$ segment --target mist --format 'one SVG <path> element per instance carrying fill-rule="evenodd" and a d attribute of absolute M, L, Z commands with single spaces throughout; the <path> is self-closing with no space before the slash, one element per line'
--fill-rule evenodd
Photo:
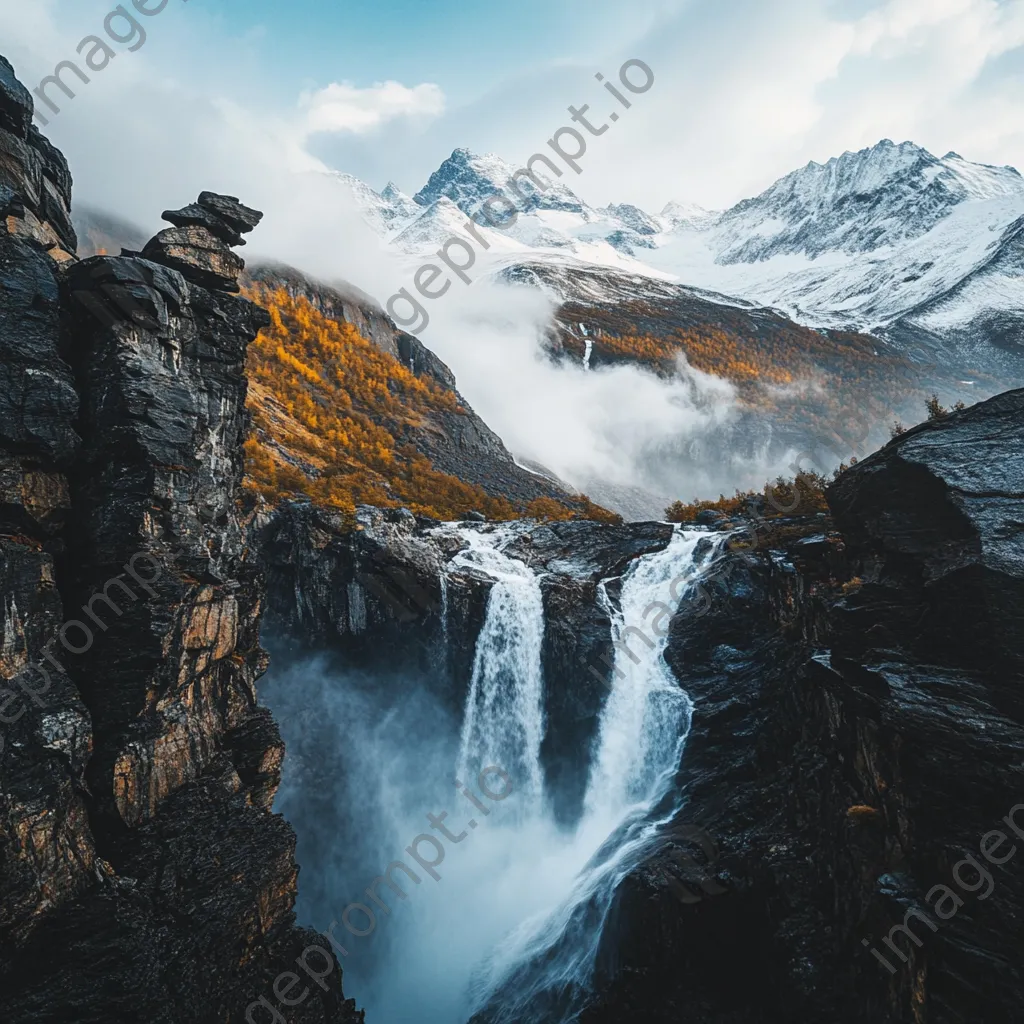
<path fill-rule="evenodd" d="M 340 957 L 347 991 L 354 992 L 371 1019 L 397 1024 L 455 1024 L 469 1017 L 471 983 L 485 955 L 520 921 L 550 908 L 567 891 L 589 852 L 557 829 L 547 814 L 526 814 L 517 778 L 511 778 L 512 792 L 502 801 L 489 800 L 475 778 L 463 780 L 489 812 L 486 817 L 454 786 L 460 722 L 433 697 L 423 679 L 352 672 L 315 659 L 284 664 L 278 657 L 260 687 L 261 698 L 274 711 L 287 747 L 283 783 L 274 807 L 296 827 L 301 870 L 297 911 L 300 922 L 332 933 L 349 953 Z M 437 836 L 445 851 L 434 881 L 406 851 L 422 833 Z M 407 899 L 403 900 L 383 883 L 375 890 L 390 912 L 383 911 L 364 891 L 395 860 L 403 860 L 422 880 L 416 885 L 399 869 L 393 874 Z M 353 936 L 341 922 L 344 910 L 354 902 L 373 908 L 377 921 L 370 936 Z M 443 824 L 455 835 L 468 834 L 457 844 L 441 839 L 426 815 L 448 812 Z M 356 910 L 349 917 L 356 930 L 367 930 L 367 916 Z M 494 792 L 502 792 L 502 784 L 492 776 L 485 780 Z M 419 848 L 426 858 L 437 859 L 426 843 Z"/>
<path fill-rule="evenodd" d="M 648 516 L 659 516 L 668 501 L 759 487 L 789 466 L 791 453 L 776 450 L 770 428 L 763 424 L 761 437 L 752 434 L 732 384 L 692 367 L 681 353 L 670 379 L 633 365 L 606 366 L 588 370 L 578 363 L 553 360 L 544 343 L 556 310 L 552 297 L 536 289 L 486 278 L 433 304 L 427 342 L 455 370 L 460 391 L 519 459 L 541 464 L 582 492 L 620 505 L 634 499 Z"/>

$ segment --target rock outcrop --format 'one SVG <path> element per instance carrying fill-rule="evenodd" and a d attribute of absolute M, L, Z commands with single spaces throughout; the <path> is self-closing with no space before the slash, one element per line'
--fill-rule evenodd
<path fill-rule="evenodd" d="M 63 259 L 75 248 L 67 217 L 70 177 L 61 159 L 46 147 L 31 125 L 32 101 L 6 61 L 0 58 L 0 247 L 0 585 L 4 599 L 0 611 L 0 901 L 0 949 L 9 950 L 32 933 L 51 906 L 95 885 L 101 866 L 89 827 L 84 778 L 92 741 L 89 715 L 77 690 L 58 668 L 42 660 L 41 651 L 63 622 L 63 603 L 58 589 L 57 566 L 65 551 L 64 531 L 71 514 L 68 474 L 81 443 L 74 427 L 79 405 L 72 369 L 62 356 L 59 333 L 60 308 L 56 258 Z"/>
<path fill-rule="evenodd" d="M 717 566 L 707 584 L 713 599 L 706 615 L 676 618 L 667 657 L 697 706 L 676 786 L 686 799 L 679 822 L 712 835 L 718 851 L 705 876 L 684 879 L 695 898 L 681 901 L 670 838 L 620 890 L 597 996 L 579 1020 L 594 1024 L 621 1020 L 627 1011 L 649 1021 L 681 1019 L 710 1024 L 797 1021 L 1005 1024 L 1018 1019 L 1024 956 L 1018 937 L 1024 906 L 1024 800 L 1021 599 L 1024 572 L 1024 489 L 1021 485 L 1024 392 L 1016 391 L 914 429 L 842 475 L 828 493 L 836 527 L 796 520 L 761 529 L 756 552 L 736 552 Z"/>
<path fill-rule="evenodd" d="M 239 503 L 247 422 L 245 348 L 267 321 L 264 311 L 233 294 L 243 263 L 229 250 L 261 217 L 235 200 L 209 193 L 175 216 L 187 222 L 146 245 L 146 256 L 99 257 L 78 262 L 68 214 L 71 182 L 64 159 L 30 126 L 31 100 L 5 61 L 0 63 L 0 333 L 0 676 L 0 1019 L 44 1022 L 187 1021 L 237 1024 L 276 1012 L 278 981 L 319 938 L 295 926 L 295 835 L 271 810 L 284 750 L 276 725 L 256 700 L 255 683 L 267 663 L 258 635 L 265 591 Z M 353 1024 L 363 1017 L 341 994 L 341 966 L 326 952 L 288 1020 L 313 1024 Z"/>
<path fill-rule="evenodd" d="M 45 251 L 58 263 L 74 258 L 77 242 L 70 215 L 72 179 L 63 156 L 43 137 L 32 123 L 33 103 L 30 93 L 16 77 L 9 62 L 0 55 L 0 213 L 5 222 L 7 234 L 24 240 Z"/>
<path fill-rule="evenodd" d="M 176 226 L 160 232 L 143 248 L 142 258 L 177 269 L 186 279 L 209 289 L 236 292 L 240 291 L 239 278 L 244 268 L 244 261 L 231 251 L 231 246 L 244 245 L 243 234 L 253 231 L 262 218 L 262 213 L 244 206 L 236 198 L 203 191 L 195 203 L 176 211 L 165 211 L 162 217 Z"/>

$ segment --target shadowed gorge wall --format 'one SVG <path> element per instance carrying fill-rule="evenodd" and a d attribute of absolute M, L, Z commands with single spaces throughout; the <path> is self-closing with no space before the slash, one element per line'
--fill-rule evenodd
<path fill-rule="evenodd" d="M 69 221 L 70 177 L 62 157 L 29 125 L 31 102 L 6 62 L 0 61 L 0 404 L 0 580 L 4 593 L 0 658 L 4 723 L 0 759 L 0 1017 L 11 1020 L 107 1022 L 114 1020 L 237 1022 L 315 937 L 295 927 L 295 837 L 289 825 L 271 812 L 284 747 L 270 714 L 256 703 L 255 682 L 267 663 L 258 638 L 264 586 L 248 545 L 240 497 L 246 417 L 245 349 L 268 319 L 261 309 L 231 293 L 240 264 L 215 232 L 250 230 L 259 217 L 230 198 L 204 193 L 196 210 L 210 227 L 171 228 L 147 246 L 147 257 L 100 257 L 78 263 Z M 341 995 L 340 968 L 332 960 L 332 977 L 293 1012 L 292 1021 L 350 1022 L 362 1017 Z"/>

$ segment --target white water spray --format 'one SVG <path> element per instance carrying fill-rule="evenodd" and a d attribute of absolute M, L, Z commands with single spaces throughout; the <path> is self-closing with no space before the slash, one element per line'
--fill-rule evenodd
<path fill-rule="evenodd" d="M 706 533 L 678 531 L 664 551 L 636 560 L 623 583 L 618 609 L 611 607 L 612 637 L 616 646 L 612 690 L 602 715 L 596 758 L 592 767 L 585 804 L 586 817 L 621 815 L 632 803 L 648 804 L 662 795 L 670 774 L 675 771 L 689 727 L 692 703 L 671 672 L 663 657 L 668 638 L 668 623 L 682 593 L 696 571 L 694 552 Z"/>
<path fill-rule="evenodd" d="M 664 661 L 669 618 L 700 572 L 694 556 L 705 533 L 679 531 L 665 550 L 636 560 L 623 580 L 618 609 L 609 601 L 606 582 L 600 595 L 612 617 L 612 635 L 616 645 L 612 690 L 604 709 L 580 825 L 572 842 L 573 854 L 587 858 L 564 899 L 516 928 L 484 963 L 475 980 L 474 1008 L 495 1024 L 536 1020 L 551 1024 L 571 1021 L 591 985 L 599 945 L 616 890 L 647 852 L 663 821 L 650 819 L 651 810 L 670 788 L 690 727 L 692 704 Z"/>
<path fill-rule="evenodd" d="M 523 562 L 506 556 L 500 547 L 511 535 L 501 530 L 489 534 L 464 527 L 459 534 L 470 545 L 453 560 L 453 565 L 483 572 L 495 581 L 490 591 L 485 622 L 477 641 L 471 683 L 465 707 L 457 769 L 460 779 L 474 779 L 481 768 L 496 764 L 509 773 L 518 792 L 517 805 L 522 815 L 538 813 L 544 795 L 539 751 L 544 731 L 542 649 L 544 626 L 543 600 L 538 578 Z"/>

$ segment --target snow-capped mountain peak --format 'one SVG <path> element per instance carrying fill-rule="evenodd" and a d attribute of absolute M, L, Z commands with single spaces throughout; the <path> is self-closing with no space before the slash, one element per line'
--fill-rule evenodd
<path fill-rule="evenodd" d="M 400 190 L 394 182 L 389 182 L 380 194 L 381 199 L 389 206 L 394 213 L 394 219 L 405 218 L 410 218 L 418 214 L 420 208 L 413 198 Z"/>
<path fill-rule="evenodd" d="M 443 196 L 449 199 L 468 215 L 474 215 L 486 200 L 500 193 L 510 194 L 509 183 L 519 168 L 492 154 L 478 155 L 467 149 L 461 148 L 455 150 L 430 177 L 427 183 L 413 198 L 421 206 L 429 206 Z M 518 188 L 530 201 L 517 200 L 520 209 L 527 213 L 538 209 L 553 210 L 586 215 L 594 213 L 571 189 L 549 174 L 540 165 L 537 169 L 538 176 L 546 178 L 549 184 L 546 190 L 539 189 L 527 178 L 518 179 Z"/>
<path fill-rule="evenodd" d="M 984 200 L 1009 195 L 1024 193 L 1024 178 L 1015 168 L 1008 166 L 999 167 L 974 163 L 966 160 L 958 154 L 950 152 L 941 160 L 951 184 L 955 182 L 962 190 L 965 199 Z"/>
<path fill-rule="evenodd" d="M 1016 170 L 971 163 L 954 154 L 940 159 L 910 141 L 897 145 L 886 138 L 873 147 L 831 158 L 824 164 L 812 162 L 778 180 L 761 195 L 742 202 L 724 215 L 718 225 L 721 235 L 717 258 L 720 263 L 748 263 L 796 253 L 813 259 L 827 252 L 864 253 L 910 241 L 929 232 L 960 203 L 1024 193 L 1024 181 Z"/>
<path fill-rule="evenodd" d="M 974 163 L 953 151 L 940 158 L 917 144 L 886 139 L 871 147 L 806 165 L 777 180 L 762 193 L 718 214 L 689 203 L 670 202 L 657 216 L 629 203 L 611 204 L 599 210 L 583 202 L 561 178 L 544 191 L 519 178 L 529 202 L 520 201 L 518 218 L 501 230 L 483 229 L 490 244 L 477 269 L 488 273 L 538 262 L 551 266 L 604 268 L 606 277 L 623 272 L 635 279 L 670 280 L 739 300 L 776 307 L 809 326 L 879 331 L 909 329 L 963 338 L 977 334 L 978 324 L 999 322 L 1003 334 L 1024 320 L 1024 178 L 1013 168 Z M 379 195 L 359 180 L 340 174 L 380 234 L 409 253 L 430 255 L 451 236 L 464 234 L 465 220 L 496 194 L 513 195 L 508 183 L 518 168 L 497 156 L 457 148 L 413 198 L 390 183 Z"/>
<path fill-rule="evenodd" d="M 600 211 L 608 216 L 616 218 L 637 234 L 653 236 L 661 233 L 665 227 L 665 223 L 632 204 L 612 204 Z"/>
<path fill-rule="evenodd" d="M 660 218 L 667 226 L 668 230 L 703 230 L 711 226 L 721 215 L 721 211 L 710 211 L 697 204 L 674 201 L 670 201 L 661 211 Z"/>

